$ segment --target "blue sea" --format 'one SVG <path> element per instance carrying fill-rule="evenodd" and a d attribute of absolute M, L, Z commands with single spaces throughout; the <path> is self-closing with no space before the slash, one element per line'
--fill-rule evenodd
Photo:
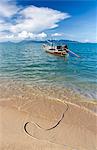
<path fill-rule="evenodd" d="M 36 84 L 50 86 L 54 85 L 54 86 L 58 87 L 62 87 L 73 90 L 74 91 L 93 99 L 96 99 L 97 97 L 96 93 L 97 89 L 97 43 L 93 44 L 94 43 L 67 43 L 70 50 L 71 50 L 81 56 L 78 58 L 71 55 L 70 55 L 66 61 L 64 58 L 45 53 L 43 49 L 42 48 L 42 44 L 44 43 L 32 42 L 28 42 L 24 41 L 26 42 L 14 43 L 9 43 L 11 42 L 4 43 L 0 43 L 0 80 L 13 79 L 17 81 L 23 81 L 25 84 L 30 85 Z"/>

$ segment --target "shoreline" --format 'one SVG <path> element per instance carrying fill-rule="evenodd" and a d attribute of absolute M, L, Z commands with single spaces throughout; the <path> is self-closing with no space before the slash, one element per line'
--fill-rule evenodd
<path fill-rule="evenodd" d="M 54 89 L 54 88 L 56 89 L 60 88 L 58 89 L 61 90 L 63 89 L 69 92 L 71 92 L 75 94 L 76 95 L 78 95 L 82 97 L 83 95 L 84 99 L 86 99 L 90 101 L 95 101 L 96 103 L 97 99 L 97 95 L 96 90 L 91 91 L 87 91 L 87 89 L 83 89 L 85 88 L 81 89 L 80 90 L 79 85 L 77 86 L 78 85 L 74 86 L 76 85 L 73 86 L 73 84 L 69 85 L 68 85 L 64 83 L 64 84 L 65 85 L 54 82 L 54 83 L 45 80 L 41 80 L 37 78 L 37 80 L 39 80 L 37 83 L 35 78 L 35 82 L 34 80 L 27 79 L 29 78 L 25 79 L 27 78 L 21 79 L 23 78 L 18 78 L 11 76 L 13 77 L 9 76 L 11 77 L 8 76 L 7 78 L 1 77 L 0 78 L 0 84 L 2 85 L 4 81 L 5 85 L 7 83 L 12 84 L 14 85 L 15 83 L 19 85 L 23 85 L 26 86 L 33 88 L 35 87 L 39 87 L 43 90 L 44 89 L 50 88 L 50 87 Z M 93 85 L 94 87 L 95 90 L 97 88 L 95 84 Z"/>
<path fill-rule="evenodd" d="M 97 106 L 97 99 L 93 99 L 89 98 L 70 89 L 68 89 L 65 87 L 58 86 L 52 85 L 53 86 L 49 85 L 44 85 L 36 84 L 30 85 L 32 84 L 27 84 L 26 82 L 8 79 L 0 80 L 0 92 L 1 90 L 0 98 L 3 99 L 7 98 L 11 99 L 16 96 L 16 97 L 18 96 L 22 98 L 23 97 L 25 97 L 27 99 L 31 99 L 32 96 L 36 94 L 38 97 L 39 93 L 42 97 L 42 95 L 49 98 L 49 97 L 51 98 L 58 99 L 62 101 L 65 101 L 73 103 L 79 106 L 83 106 L 87 108 L 96 113 L 97 113 L 97 108 L 93 109 L 92 109 L 96 104 Z"/>
<path fill-rule="evenodd" d="M 0 147 L 2 150 L 6 149 L 7 150 L 27 150 L 25 149 L 34 150 L 38 150 L 42 149 L 49 150 L 64 150 L 65 147 L 69 150 L 92 150 L 90 149 L 96 150 L 97 145 L 96 144 L 96 136 L 97 126 L 96 128 L 97 116 L 96 111 L 97 107 L 97 103 L 92 101 L 88 101 L 84 96 L 77 95 L 65 89 L 63 89 L 51 87 L 49 89 L 45 87 L 41 87 L 33 85 L 33 87 L 22 84 L 16 82 L 10 83 L 12 82 L 6 83 L 6 82 L 0 85 L 1 92 L 0 99 L 0 114 L 1 118 L 0 123 L 0 128 L 1 132 L 0 139 Z"/>

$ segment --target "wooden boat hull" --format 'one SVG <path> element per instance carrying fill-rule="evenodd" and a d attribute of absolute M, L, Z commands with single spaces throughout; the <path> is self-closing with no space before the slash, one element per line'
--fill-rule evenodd
<path fill-rule="evenodd" d="M 53 47 L 53 48 L 50 46 L 48 46 L 44 44 L 43 47 L 43 48 L 47 54 L 48 53 L 56 56 L 64 57 L 68 55 L 68 53 L 66 51 L 62 50 L 57 50 L 56 47 Z"/>
<path fill-rule="evenodd" d="M 60 52 L 54 51 L 46 50 L 47 53 L 58 56 L 63 57 L 67 55 L 67 53 L 65 52 Z"/>

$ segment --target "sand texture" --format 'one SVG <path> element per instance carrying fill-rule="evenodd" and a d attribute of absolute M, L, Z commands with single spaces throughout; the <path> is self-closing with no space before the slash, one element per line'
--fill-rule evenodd
<path fill-rule="evenodd" d="M 65 100 L 66 96 L 67 98 L 69 96 L 65 95 L 64 100 L 59 96 L 61 98 L 55 97 L 54 98 L 54 94 L 45 94 L 41 93 L 41 90 L 34 88 L 34 90 L 28 89 L 30 90 L 25 90 L 24 86 L 21 91 L 22 95 L 19 95 L 19 91 L 15 92 L 17 89 L 10 88 L 5 91 L 4 86 L 1 90 L 2 93 L 0 97 L 0 150 L 97 150 L 97 134 L 96 136 L 97 130 L 97 125 L 96 127 L 97 120 L 97 116 L 95 112 L 96 111 L 92 111 L 93 106 L 96 110 L 96 104 L 90 103 L 89 107 L 85 107 L 87 106 L 85 102 L 81 103 L 79 101 L 79 105 L 73 101 L 69 100 L 69 98 Z"/>

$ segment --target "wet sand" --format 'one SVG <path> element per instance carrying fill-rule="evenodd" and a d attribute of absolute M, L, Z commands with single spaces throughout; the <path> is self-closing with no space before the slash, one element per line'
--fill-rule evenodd
<path fill-rule="evenodd" d="M 33 87 L 20 84 L 16 82 L 11 83 L 11 82 L 4 83 L 4 82 L 0 84 L 0 142 L 0 149 L 3 150 L 66 150 L 97 150 L 97 145 L 96 141 L 97 137 L 97 125 L 96 127 L 97 119 L 97 113 L 96 115 L 97 103 L 94 101 L 89 101 L 83 96 L 75 94 L 70 91 L 63 89 L 52 87 L 49 88 L 45 87 L 33 86 Z"/>

